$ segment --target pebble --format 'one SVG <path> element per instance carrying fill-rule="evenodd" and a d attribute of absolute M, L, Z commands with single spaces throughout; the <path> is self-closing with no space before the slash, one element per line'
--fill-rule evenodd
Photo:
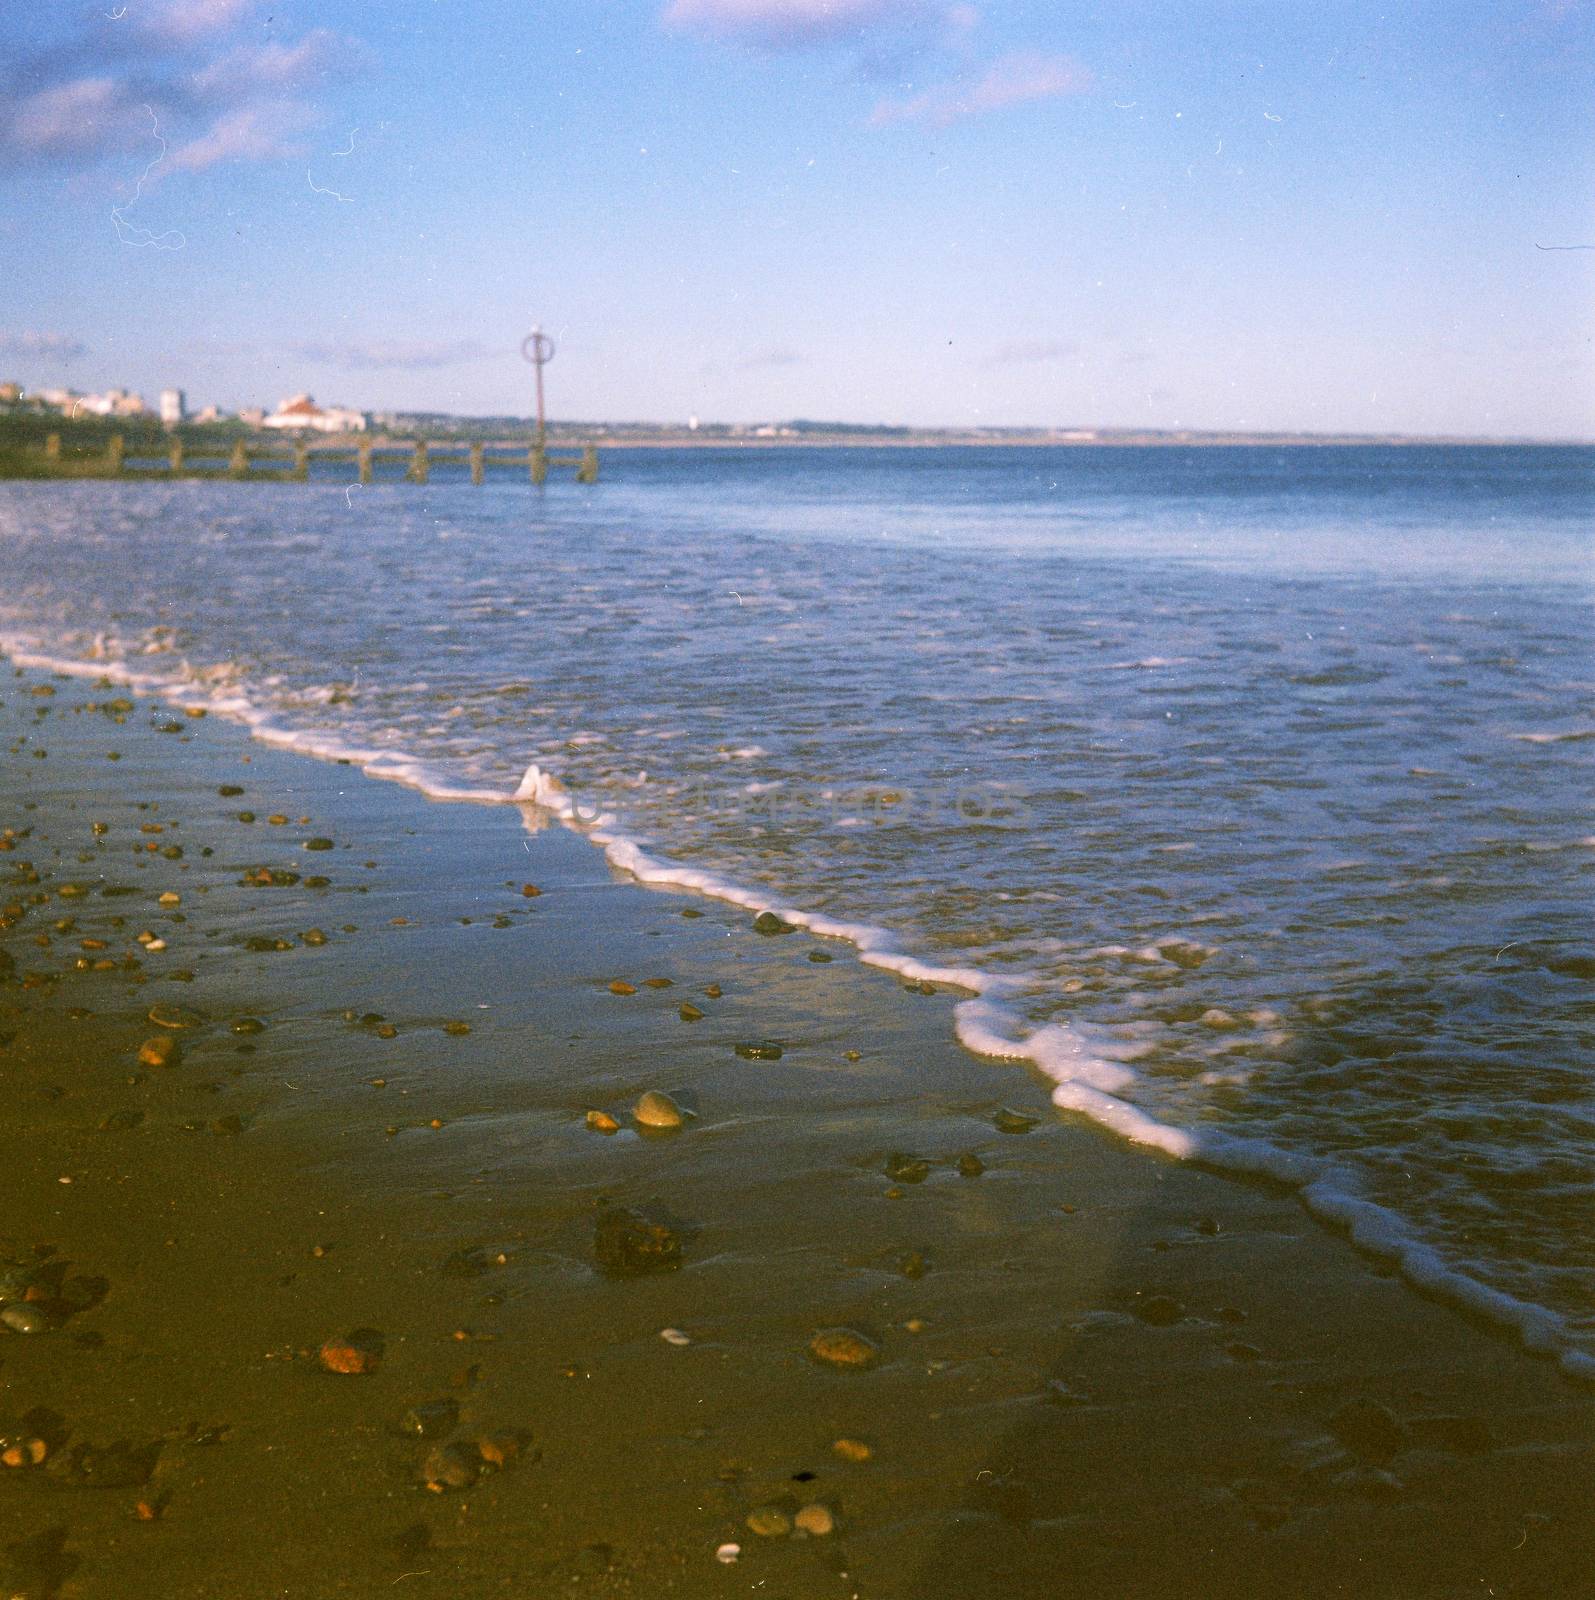
<path fill-rule="evenodd" d="M 316 927 L 306 931 L 300 936 L 303 943 L 310 946 L 324 946 L 328 941 L 328 937 L 324 931 Z"/>
<path fill-rule="evenodd" d="M 1039 1119 L 1008 1107 L 1003 1107 L 993 1116 L 993 1125 L 998 1131 L 1008 1134 L 1022 1134 L 1029 1131 L 1036 1126 Z"/>
<path fill-rule="evenodd" d="M 658 989 L 673 987 L 673 981 L 667 977 L 655 976 L 643 980 L 646 987 Z"/>
<path fill-rule="evenodd" d="M 48 1331 L 51 1325 L 49 1317 L 34 1304 L 8 1304 L 0 1313 L 0 1323 L 16 1334 L 34 1334 Z"/>
<path fill-rule="evenodd" d="M 986 1169 L 984 1164 L 979 1157 L 972 1153 L 965 1153 L 958 1158 L 956 1169 L 961 1177 L 968 1178 L 975 1178 L 983 1174 Z"/>
<path fill-rule="evenodd" d="M 1149 1326 L 1160 1327 L 1172 1326 L 1184 1317 L 1184 1308 L 1178 1301 L 1169 1296 L 1160 1294 L 1144 1297 L 1131 1306 L 1132 1314 Z"/>
<path fill-rule="evenodd" d="M 898 1152 L 888 1154 L 884 1167 L 885 1174 L 895 1182 L 914 1184 L 921 1183 L 930 1173 L 930 1163 L 922 1158 Z"/>
<path fill-rule="evenodd" d="M 873 1366 L 880 1358 L 880 1348 L 864 1335 L 850 1328 L 838 1326 L 820 1330 L 813 1335 L 808 1346 L 811 1356 L 821 1363 L 844 1369 L 860 1370 Z"/>
<path fill-rule="evenodd" d="M 458 1037 L 470 1034 L 472 1030 L 470 1024 L 462 1020 L 451 1020 L 444 1023 L 443 1030 L 446 1035 Z"/>
<path fill-rule="evenodd" d="M 711 983 L 704 988 L 703 992 L 707 998 L 717 999 L 722 997 L 723 991 L 720 985 L 716 983 Z"/>
<path fill-rule="evenodd" d="M 521 893 L 523 897 L 530 898 L 539 897 L 543 891 L 537 886 L 530 883 L 522 884 Z"/>
<path fill-rule="evenodd" d="M 686 1022 L 701 1020 L 705 1014 L 703 1010 L 690 1002 L 683 1002 L 679 1009 L 679 1017 Z"/>
<path fill-rule="evenodd" d="M 771 911 L 763 911 L 756 916 L 753 923 L 754 931 L 762 935 L 771 936 L 795 932 L 794 926 Z"/>
<path fill-rule="evenodd" d="M 763 1505 L 755 1508 L 746 1518 L 746 1526 L 759 1537 L 771 1538 L 784 1537 L 792 1531 L 792 1519 L 780 1507 L 773 1505 Z"/>
<path fill-rule="evenodd" d="M 440 1400 L 424 1402 L 410 1408 L 403 1417 L 401 1426 L 405 1432 L 424 1438 L 433 1438 L 447 1433 L 455 1427 L 459 1416 L 459 1405 L 455 1400 L 445 1398 Z"/>
<path fill-rule="evenodd" d="M 382 1352 L 382 1339 L 371 1330 L 358 1330 L 342 1338 L 330 1339 L 323 1344 L 319 1352 L 320 1363 L 326 1371 L 343 1375 L 367 1375 L 375 1372 L 380 1365 Z"/>
<path fill-rule="evenodd" d="M 1408 1444 L 1407 1431 L 1389 1408 L 1379 1403 L 1357 1398 L 1341 1406 L 1329 1420 L 1330 1431 L 1351 1453 L 1382 1466 Z"/>
<path fill-rule="evenodd" d="M 604 1111 L 594 1109 L 587 1112 L 585 1116 L 585 1124 L 589 1128 L 604 1134 L 613 1134 L 619 1131 L 619 1124 L 617 1120 Z"/>
<path fill-rule="evenodd" d="M 835 1519 L 830 1509 L 821 1503 L 815 1502 L 801 1507 L 794 1516 L 793 1521 L 796 1527 L 812 1536 L 821 1537 L 831 1534 L 835 1528 Z"/>
<path fill-rule="evenodd" d="M 832 1450 L 840 1458 L 851 1463 L 861 1463 L 869 1460 L 873 1453 L 870 1447 L 863 1441 L 850 1437 L 843 1437 L 833 1441 Z"/>
<path fill-rule="evenodd" d="M 727 1565 L 733 1564 L 739 1559 L 741 1552 L 741 1546 L 733 1542 L 726 1542 L 718 1546 L 715 1553 L 717 1562 Z"/>
<path fill-rule="evenodd" d="M 690 1336 L 677 1328 L 666 1328 L 661 1330 L 660 1337 L 663 1341 L 675 1347 L 686 1347 L 692 1343 Z"/>
<path fill-rule="evenodd" d="M 158 898 L 158 904 L 169 907 L 181 904 L 181 896 L 174 891 L 165 891 Z"/>
<path fill-rule="evenodd" d="M 783 1046 L 772 1040 L 738 1042 L 734 1047 L 734 1052 L 738 1057 L 749 1060 L 779 1060 L 783 1054 Z"/>
<path fill-rule="evenodd" d="M 611 993 L 621 996 L 633 995 L 637 992 L 636 987 L 624 980 L 616 979 L 610 983 L 608 987 Z"/>
<path fill-rule="evenodd" d="M 629 1277 L 679 1268 L 682 1263 L 682 1246 L 679 1234 L 667 1224 L 643 1213 L 626 1208 L 613 1208 L 604 1212 L 595 1223 L 595 1255 L 601 1267 L 612 1276 Z"/>
<path fill-rule="evenodd" d="M 155 1067 L 162 1067 L 174 1065 L 179 1057 L 179 1047 L 177 1039 L 170 1034 L 153 1037 L 145 1041 L 139 1049 L 137 1059 L 140 1064 Z"/>
<path fill-rule="evenodd" d="M 231 1024 L 231 1031 L 238 1035 L 253 1035 L 263 1032 L 265 1028 L 265 1023 L 258 1018 L 250 1016 L 243 1016 L 235 1019 Z"/>
<path fill-rule="evenodd" d="M 481 1453 L 457 1443 L 432 1447 L 422 1462 L 421 1477 L 426 1487 L 435 1492 L 443 1492 L 449 1489 L 467 1488 L 475 1484 L 481 1473 Z"/>
<path fill-rule="evenodd" d="M 680 1107 L 668 1094 L 654 1090 L 644 1091 L 637 1101 L 633 1113 L 635 1121 L 642 1127 L 657 1131 L 677 1131 L 684 1125 L 685 1115 Z"/>
<path fill-rule="evenodd" d="M 317 852 L 328 851 L 334 848 L 334 843 L 330 838 L 320 837 L 315 837 L 305 841 L 303 848 L 308 851 Z"/>
<path fill-rule="evenodd" d="M 1240 1025 L 1235 1016 L 1220 1008 L 1210 1008 L 1197 1019 L 1199 1023 L 1211 1029 L 1220 1030 L 1234 1029 Z"/>

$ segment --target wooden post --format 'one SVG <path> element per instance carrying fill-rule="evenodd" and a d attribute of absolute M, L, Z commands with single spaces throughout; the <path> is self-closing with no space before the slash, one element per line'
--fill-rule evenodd
<path fill-rule="evenodd" d="M 294 449 L 293 477 L 295 481 L 302 482 L 308 481 L 308 462 L 309 448 L 306 442 L 301 440 L 296 442 Z"/>
<path fill-rule="evenodd" d="M 534 444 L 529 451 L 529 465 L 530 479 L 533 484 L 540 486 L 546 483 L 548 466 L 546 450 L 539 444 Z"/>
<path fill-rule="evenodd" d="M 372 481 L 372 443 L 367 439 L 361 439 L 358 443 L 358 480 L 361 485 L 370 485 Z"/>
<path fill-rule="evenodd" d="M 429 466 L 426 440 L 416 440 L 408 473 L 410 481 L 424 485 L 428 482 Z"/>
<path fill-rule="evenodd" d="M 174 477 L 182 473 L 184 462 L 184 447 L 180 438 L 172 437 L 169 446 L 169 458 L 170 472 Z"/>
<path fill-rule="evenodd" d="M 584 447 L 582 458 L 576 474 L 577 481 L 586 484 L 595 484 L 598 480 L 599 466 L 597 448 L 590 444 Z"/>
<path fill-rule="evenodd" d="M 480 442 L 475 442 L 470 445 L 470 460 L 471 480 L 474 485 L 480 486 L 484 480 L 484 445 Z"/>
<path fill-rule="evenodd" d="M 60 461 L 61 451 L 61 436 L 59 432 L 52 431 L 46 435 L 44 447 L 45 458 L 52 463 Z"/>
<path fill-rule="evenodd" d="M 122 473 L 125 454 L 125 438 L 120 432 L 110 436 L 107 454 L 108 471 L 113 475 Z"/>
<path fill-rule="evenodd" d="M 236 440 L 229 459 L 228 471 L 232 477 L 243 477 L 248 471 L 248 454 L 242 438 Z"/>

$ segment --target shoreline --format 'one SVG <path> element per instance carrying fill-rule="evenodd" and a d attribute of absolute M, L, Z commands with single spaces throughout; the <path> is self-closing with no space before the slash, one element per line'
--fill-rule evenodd
<path fill-rule="evenodd" d="M 1290 1151 L 1263 1140 L 1164 1123 L 1117 1093 L 1135 1076 L 1115 1058 L 1098 1058 L 1079 1034 L 1054 1024 L 1033 1028 L 1002 1002 L 1017 990 L 1018 981 L 975 969 L 943 966 L 905 951 L 889 929 L 816 913 L 709 872 L 652 855 L 603 816 L 582 818 L 557 776 L 530 765 L 513 792 L 464 788 L 429 778 L 424 762 L 401 753 L 348 746 L 283 728 L 239 695 L 211 692 L 116 663 L 81 662 L 20 648 L 0 634 L 0 659 L 76 679 L 105 679 L 135 685 L 191 715 L 219 714 L 271 748 L 359 769 L 361 776 L 406 787 L 431 801 L 449 804 L 536 806 L 601 854 L 609 867 L 645 887 L 684 893 L 780 921 L 786 928 L 848 945 L 857 961 L 910 982 L 966 991 L 953 1005 L 950 1037 L 984 1063 L 1020 1062 L 1051 1081 L 1054 1108 L 1083 1118 L 1135 1151 L 1166 1156 L 1236 1177 L 1272 1183 L 1291 1193 L 1324 1229 L 1392 1267 L 1415 1293 L 1431 1296 L 1462 1316 L 1475 1316 L 1514 1337 L 1531 1356 L 1552 1360 L 1571 1381 L 1595 1385 L 1595 1355 L 1574 1345 L 1559 1313 L 1504 1292 L 1448 1262 L 1397 1213 L 1363 1198 L 1355 1176 L 1328 1158 Z"/>
<path fill-rule="evenodd" d="M 832 960 L 804 934 L 760 938 L 746 911 L 617 880 L 568 829 L 526 834 L 516 808 L 428 806 L 414 793 L 256 742 L 212 717 L 175 719 L 114 691 L 29 670 L 0 688 L 6 779 L 0 1036 L 10 1084 L 11 1211 L 0 1253 L 106 1280 L 106 1292 L 33 1337 L 0 1332 L 0 1418 L 48 1410 L 68 1426 L 39 1467 L 0 1471 L 28 1555 L 11 1558 L 30 1594 L 284 1594 L 487 1591 L 510 1579 L 596 1593 L 733 1594 L 763 1581 L 797 1595 L 1166 1593 L 1447 1594 L 1488 1578 L 1499 1592 L 1581 1593 L 1595 1477 L 1595 1401 L 1500 1335 L 1421 1297 L 1311 1220 L 1279 1189 L 1165 1161 L 1054 1113 L 1036 1076 L 968 1055 L 952 1041 L 947 994 L 906 993 L 900 976 Z M 595 1219 L 616 1206 L 663 1216 L 683 1248 L 679 1270 L 613 1279 L 595 1265 Z M 403 1432 L 409 1409 L 445 1400 L 459 1411 L 443 1445 L 530 1433 L 518 1461 L 465 1463 L 472 1482 L 436 1494 L 417 1479 L 434 1444 Z M 363 1326 L 383 1331 L 382 1365 L 363 1378 L 322 1372 L 316 1349 Z M 202 1012 L 172 1068 L 137 1064 L 159 1002 Z M 851 1325 L 878 1347 L 868 1371 L 828 1371 L 806 1353 L 817 1329 Z M 649 1088 L 698 1113 L 678 1135 L 639 1134 L 628 1109 Z M 813 1534 L 793 1517 L 817 1503 L 832 1527 Z"/>

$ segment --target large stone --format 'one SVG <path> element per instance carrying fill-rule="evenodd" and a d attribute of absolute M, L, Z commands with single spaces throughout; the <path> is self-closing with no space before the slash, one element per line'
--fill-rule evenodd
<path fill-rule="evenodd" d="M 682 1244 L 678 1232 L 666 1223 L 643 1212 L 626 1208 L 614 1208 L 605 1211 L 596 1221 L 594 1250 L 600 1267 L 612 1277 L 629 1277 L 678 1269 L 682 1263 Z"/>

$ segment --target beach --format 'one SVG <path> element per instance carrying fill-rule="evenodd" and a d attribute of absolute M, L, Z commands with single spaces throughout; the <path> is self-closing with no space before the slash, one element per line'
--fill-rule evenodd
<path fill-rule="evenodd" d="M 8 673 L 2 699 L 0 1027 L 6 1083 L 8 1322 L 0 1334 L 0 1428 L 20 1461 L 0 1473 L 11 1593 L 28 1595 L 711 1594 L 863 1595 L 1579 1595 L 1590 1590 L 1595 1407 L 1589 1390 L 1498 1327 L 1427 1298 L 1311 1216 L 1288 1189 L 1171 1161 L 1053 1109 L 1045 1077 L 959 1049 L 949 1016 L 961 993 L 862 965 L 844 941 L 756 929 L 749 910 L 640 886 L 534 806 L 440 804 L 344 765 L 266 747 L 241 728 L 103 680 Z M 639 1131 L 633 1108 L 653 1090 L 687 1113 L 678 1131 Z"/>

